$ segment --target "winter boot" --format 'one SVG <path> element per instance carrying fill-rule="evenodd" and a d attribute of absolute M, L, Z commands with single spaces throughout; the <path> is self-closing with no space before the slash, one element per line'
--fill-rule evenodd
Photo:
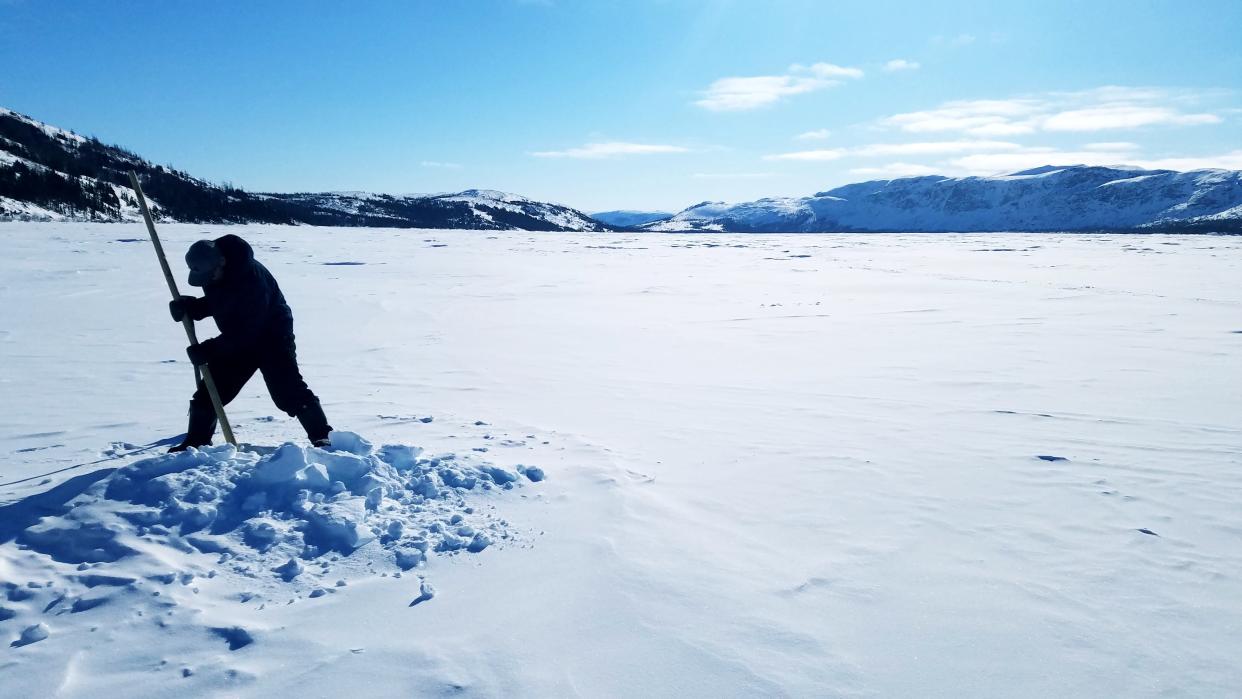
<path fill-rule="evenodd" d="M 180 452 L 192 447 L 209 446 L 217 425 L 217 419 L 213 408 L 208 406 L 205 410 L 191 402 L 187 432 L 185 438 L 181 443 L 168 449 L 169 453 Z"/>
<path fill-rule="evenodd" d="M 319 401 L 307 404 L 295 415 L 306 431 L 309 440 L 314 447 L 326 448 L 330 445 L 329 434 L 333 429 L 329 424 Z"/>

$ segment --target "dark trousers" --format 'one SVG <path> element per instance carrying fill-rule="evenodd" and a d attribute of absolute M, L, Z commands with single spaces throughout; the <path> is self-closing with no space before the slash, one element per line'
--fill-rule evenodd
<path fill-rule="evenodd" d="M 252 348 L 238 355 L 211 361 L 208 365 L 223 404 L 228 404 L 237 396 L 257 370 L 262 374 L 271 396 L 278 409 L 294 417 L 302 413 L 307 406 L 318 404 L 318 399 L 305 382 L 297 365 L 295 344 L 293 337 L 262 339 Z M 201 379 L 191 400 L 191 410 L 214 414 L 210 397 Z"/>

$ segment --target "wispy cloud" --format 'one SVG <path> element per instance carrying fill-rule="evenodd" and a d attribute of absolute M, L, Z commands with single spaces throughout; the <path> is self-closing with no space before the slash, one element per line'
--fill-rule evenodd
<path fill-rule="evenodd" d="M 1049 165 L 1127 166 L 1155 170 L 1164 169 L 1182 171 L 1205 169 L 1242 170 L 1242 149 L 1214 155 L 1204 156 L 1150 158 L 1141 156 L 1138 144 L 1126 142 L 1088 144 L 1080 149 L 1062 149 L 1036 146 L 1020 147 L 1005 151 L 970 153 L 931 164 L 915 164 L 899 162 L 876 166 L 857 167 L 849 171 L 854 174 L 899 177 L 903 176 L 933 174 L 956 175 L 993 175 L 1014 172 Z"/>
<path fill-rule="evenodd" d="M 1205 169 L 1242 170 L 1242 148 L 1226 153 L 1210 156 L 1173 157 L 1133 161 L 1132 164 L 1151 169 L 1166 169 L 1183 171 Z"/>
<path fill-rule="evenodd" d="M 789 96 L 810 92 L 828 87 L 838 83 L 814 78 L 785 76 L 766 76 L 725 78 L 715 81 L 705 93 L 703 98 L 694 103 L 698 106 L 713 111 L 744 111 L 769 105 Z"/>
<path fill-rule="evenodd" d="M 763 156 L 763 160 L 776 161 L 827 161 L 836 160 L 846 156 L 849 152 L 844 149 L 820 149 L 818 150 L 811 150 L 767 155 Z"/>
<path fill-rule="evenodd" d="M 1129 129 L 1153 125 L 1192 125 L 1221 123 L 1222 119 L 1215 114 L 1205 113 L 1182 114 L 1172 108 L 1146 106 L 1131 104 L 1118 104 L 1090 108 L 1064 111 L 1054 114 L 1043 121 L 1042 126 L 1047 131 L 1093 131 L 1113 129 Z"/>
<path fill-rule="evenodd" d="M 1098 142 L 1094 143 L 1089 143 L 1083 146 L 1084 149 L 1092 151 L 1125 152 L 1139 150 L 1140 146 L 1138 144 L 1130 142 Z"/>
<path fill-rule="evenodd" d="M 1011 135 L 1034 132 L 1036 126 L 1030 117 L 1041 109 L 1041 104 L 1037 100 L 1023 99 L 1004 100 L 979 100 L 946 102 L 936 109 L 896 114 L 881 120 L 882 125 L 896 128 L 911 133 L 925 133 L 959 131 L 977 135 Z"/>
<path fill-rule="evenodd" d="M 421 167 L 432 168 L 455 169 L 463 168 L 461 164 L 452 162 L 446 162 L 425 160 L 420 162 Z"/>
<path fill-rule="evenodd" d="M 531 152 L 532 156 L 543 158 L 564 158 L 597 159 L 637 155 L 643 155 L 681 153 L 690 152 L 689 148 L 675 145 L 638 143 L 613 141 L 609 142 L 588 143 L 580 147 L 557 151 L 541 151 Z"/>
<path fill-rule="evenodd" d="M 1090 144 L 1094 146 L 1113 145 L 1114 150 L 1088 149 L 1066 151 L 1052 148 L 1034 147 L 1015 152 L 976 154 L 952 160 L 947 164 L 968 174 L 990 174 L 1015 171 L 1045 165 L 1071 165 L 1075 164 L 1104 166 L 1123 165 L 1155 170 L 1160 169 L 1183 171 L 1206 169 L 1242 170 L 1242 149 L 1214 155 L 1152 158 L 1139 156 L 1130 143 Z"/>
<path fill-rule="evenodd" d="M 845 78 L 858 79 L 863 77 L 864 73 L 860 68 L 845 67 L 823 62 L 818 62 L 810 65 L 796 64 L 790 65 L 790 72 L 797 73 L 808 73 L 821 78 Z"/>
<path fill-rule="evenodd" d="M 1086 132 L 1133 129 L 1158 126 L 1186 126 L 1221 123 L 1222 118 L 1214 113 L 1184 110 L 1196 101 L 1196 94 L 1151 88 L 1130 88 L 1110 86 L 1092 90 L 1046 94 L 1009 99 L 955 101 L 947 102 L 934 109 L 897 114 L 881 120 L 881 125 L 912 133 L 959 132 L 975 136 L 1009 136 L 1039 132 Z"/>
<path fill-rule="evenodd" d="M 889 61 L 884 64 L 883 69 L 887 72 L 892 72 L 916 70 L 922 66 L 917 62 L 901 59 L 895 59 Z"/>
<path fill-rule="evenodd" d="M 728 180 L 729 179 L 762 179 L 772 177 L 775 173 L 765 172 L 741 172 L 729 173 L 695 173 L 691 176 L 696 179 Z"/>
<path fill-rule="evenodd" d="M 937 168 L 925 165 L 899 162 L 879 166 L 855 168 L 848 171 L 852 174 L 888 178 L 894 178 L 914 176 L 920 176 L 941 174 Z"/>
<path fill-rule="evenodd" d="M 862 156 L 922 155 L 932 155 L 969 152 L 1006 150 L 1022 148 L 1019 144 L 1005 141 L 975 140 L 960 140 L 958 141 L 943 141 L 885 144 L 872 144 L 851 149 L 850 154 Z"/>
<path fill-rule="evenodd" d="M 823 140 L 829 138 L 831 135 L 831 131 L 827 129 L 818 129 L 798 134 L 795 138 L 798 140 Z"/>
<path fill-rule="evenodd" d="M 1106 151 L 1069 151 L 1050 148 L 1031 148 L 1020 151 L 997 153 L 974 154 L 951 160 L 948 164 L 951 168 L 963 174 L 988 175 L 1018 171 L 1046 165 L 1092 165 L 1103 166 L 1127 164 L 1132 154 Z"/>
<path fill-rule="evenodd" d="M 845 79 L 857 79 L 863 77 L 863 70 L 820 62 L 809 65 L 793 64 L 785 74 L 777 75 L 721 78 L 713 82 L 694 105 L 713 111 L 743 111 L 768 106 L 788 97 L 820 90 L 840 84 Z"/>
<path fill-rule="evenodd" d="M 1020 150 L 1022 146 L 1013 142 L 984 140 L 958 140 L 925 142 L 872 144 L 850 148 L 822 149 L 773 154 L 764 156 L 764 160 L 781 161 L 822 161 L 835 160 L 845 157 L 923 156 L 954 154 L 974 152 Z"/>

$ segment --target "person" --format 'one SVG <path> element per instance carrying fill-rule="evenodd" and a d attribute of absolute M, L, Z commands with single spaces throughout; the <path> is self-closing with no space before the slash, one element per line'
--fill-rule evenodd
<path fill-rule="evenodd" d="M 256 371 L 261 373 L 276 406 L 300 422 L 313 446 L 328 447 L 331 428 L 318 399 L 304 380 L 297 365 L 292 312 L 272 274 L 254 258 L 253 248 L 237 235 L 230 234 L 213 240 L 200 240 L 191 245 L 185 257 L 189 271 L 189 284 L 203 289 L 204 297 L 181 296 L 170 302 L 170 312 L 175 322 L 188 317 L 197 321 L 212 315 L 221 334 L 186 348 L 192 364 L 208 366 L 223 405 L 233 400 Z M 170 453 L 210 444 L 218 422 L 209 394 L 201 378 L 190 402 L 188 427 L 184 441 L 170 449 Z"/>

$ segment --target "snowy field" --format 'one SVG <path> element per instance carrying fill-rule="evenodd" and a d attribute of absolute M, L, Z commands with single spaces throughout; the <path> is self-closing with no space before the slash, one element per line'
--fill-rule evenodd
<path fill-rule="evenodd" d="M 1242 691 L 1242 237 L 1055 235 L 805 235 L 547 234 L 269 227 L 210 227 L 245 236 L 279 281 L 293 309 L 303 371 L 324 404 L 342 452 L 307 449 L 298 424 L 275 409 L 257 377 L 229 409 L 239 440 L 257 446 L 151 460 L 181 431 L 192 384 L 182 329 L 167 318 L 167 289 L 141 225 L 0 223 L 0 696 L 500 696 L 1227 697 Z M 184 293 L 183 252 L 204 227 L 160 226 Z"/>

